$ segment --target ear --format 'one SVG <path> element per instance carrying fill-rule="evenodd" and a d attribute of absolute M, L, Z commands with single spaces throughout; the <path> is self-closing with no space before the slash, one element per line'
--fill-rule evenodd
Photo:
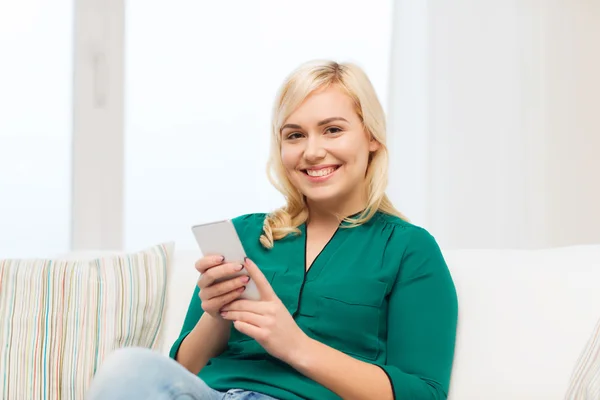
<path fill-rule="evenodd" d="M 381 145 L 373 136 L 371 136 L 369 142 L 369 152 L 373 153 L 374 152 L 380 149 Z"/>

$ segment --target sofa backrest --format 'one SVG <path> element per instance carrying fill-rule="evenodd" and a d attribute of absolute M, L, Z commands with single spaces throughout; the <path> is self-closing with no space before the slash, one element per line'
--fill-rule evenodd
<path fill-rule="evenodd" d="M 530 400 L 541 399 L 546 400 L 563 399 L 573 369 L 600 316 L 600 246 L 574 246 L 554 249 L 526 251 L 518 250 L 448 250 L 443 252 L 456 284 L 459 300 L 459 325 L 450 395 L 452 400 Z M 176 250 L 172 278 L 170 282 L 166 318 L 163 330 L 163 352 L 167 354 L 171 344 L 177 338 L 198 277 L 193 264 L 202 255 L 196 250 Z"/>

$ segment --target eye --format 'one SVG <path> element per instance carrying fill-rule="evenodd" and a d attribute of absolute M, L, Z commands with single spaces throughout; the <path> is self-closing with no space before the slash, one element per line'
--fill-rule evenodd
<path fill-rule="evenodd" d="M 302 133 L 298 132 L 293 132 L 291 133 L 290 133 L 285 136 L 286 140 L 291 140 L 298 139 L 302 137 Z"/>
<path fill-rule="evenodd" d="M 330 133 L 334 135 L 338 134 L 342 132 L 342 129 L 338 127 L 332 126 L 333 127 L 328 127 L 325 131 L 326 133 Z"/>

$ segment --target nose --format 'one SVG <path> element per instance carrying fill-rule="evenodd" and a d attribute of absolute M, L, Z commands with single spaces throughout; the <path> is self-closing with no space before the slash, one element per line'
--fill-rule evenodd
<path fill-rule="evenodd" d="M 326 150 L 321 140 L 320 135 L 311 135 L 306 142 L 306 146 L 304 152 L 304 157 L 306 161 L 310 163 L 314 163 L 325 158 L 326 154 Z"/>

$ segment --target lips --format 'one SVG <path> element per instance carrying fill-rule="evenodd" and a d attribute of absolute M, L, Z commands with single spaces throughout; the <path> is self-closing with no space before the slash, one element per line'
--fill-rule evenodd
<path fill-rule="evenodd" d="M 329 175 L 336 171 L 339 166 L 326 166 L 328 167 L 315 168 L 307 169 L 303 171 L 308 175 L 312 177 L 324 177 Z"/>
<path fill-rule="evenodd" d="M 301 169 L 302 172 L 311 177 L 316 177 L 316 178 L 330 175 L 338 169 L 341 165 L 331 164 L 326 165 L 314 166 L 309 168 Z"/>

